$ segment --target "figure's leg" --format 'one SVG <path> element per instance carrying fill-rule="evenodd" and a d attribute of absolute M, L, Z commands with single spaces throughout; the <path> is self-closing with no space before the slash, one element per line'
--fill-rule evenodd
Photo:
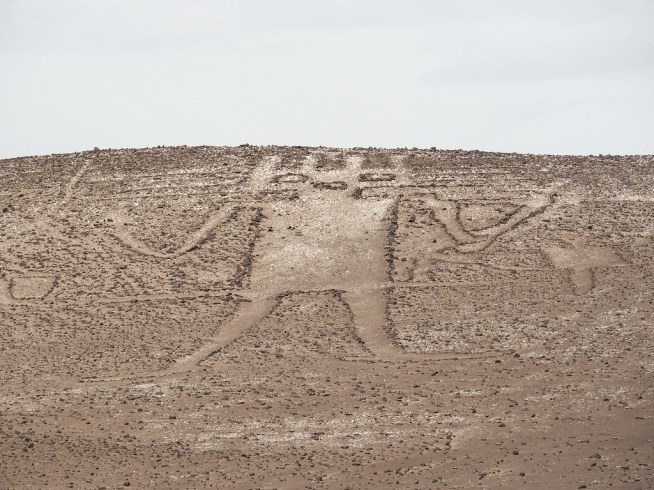
<path fill-rule="evenodd" d="M 380 288 L 362 292 L 346 292 L 343 297 L 349 305 L 353 314 L 356 330 L 359 336 L 364 342 L 366 346 L 376 357 L 391 360 L 402 354 L 392 343 L 385 328 L 386 320 L 386 301 L 384 289 Z"/>
<path fill-rule="evenodd" d="M 10 292 L 9 281 L 4 278 L 0 276 L 0 304 L 10 304 L 12 301 L 11 293 Z"/>
<path fill-rule="evenodd" d="M 472 354 L 468 353 L 447 352 L 439 353 L 419 353 L 405 352 L 393 343 L 386 329 L 386 304 L 385 289 L 381 288 L 360 292 L 345 292 L 344 297 L 352 311 L 357 333 L 374 356 L 381 360 L 398 362 L 407 361 L 436 361 L 484 358 L 503 354 L 503 352 L 489 351 Z"/>
<path fill-rule="evenodd" d="M 242 304 L 230 321 L 224 325 L 218 335 L 191 355 L 179 360 L 167 370 L 168 374 L 193 370 L 197 365 L 239 337 L 269 314 L 275 303 L 275 297 L 267 297 L 250 301 Z"/>
<path fill-rule="evenodd" d="M 593 279 L 593 271 L 589 268 L 574 268 L 570 270 L 570 279 L 574 287 L 575 294 L 580 295 L 588 293 L 593 287 L 594 282 Z"/>
<path fill-rule="evenodd" d="M 85 381 L 95 383 L 114 383 L 146 378 L 161 377 L 194 371 L 200 363 L 242 335 L 257 323 L 268 315 L 276 301 L 276 296 L 257 299 L 243 303 L 234 315 L 222 328 L 218 335 L 192 354 L 177 361 L 169 368 L 155 372 L 144 372 L 118 376 L 110 378 L 92 378 Z"/>

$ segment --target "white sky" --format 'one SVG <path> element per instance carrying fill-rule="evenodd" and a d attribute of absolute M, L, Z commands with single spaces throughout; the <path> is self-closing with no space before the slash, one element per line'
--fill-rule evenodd
<path fill-rule="evenodd" d="M 224 145 L 253 144 L 459 148 L 514 152 L 580 154 L 654 153 L 654 0 L 59 0 L 0 0 L 0 157 L 69 152 L 91 149 L 175 145 Z"/>

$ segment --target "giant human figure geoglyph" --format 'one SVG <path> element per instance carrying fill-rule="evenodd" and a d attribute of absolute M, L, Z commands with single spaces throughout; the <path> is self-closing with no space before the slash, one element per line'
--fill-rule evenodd
<path fill-rule="evenodd" d="M 248 300 L 216 339 L 176 365 L 172 370 L 188 370 L 222 348 L 268 314 L 280 294 L 299 291 L 339 290 L 352 311 L 357 332 L 373 355 L 383 360 L 412 360 L 452 358 L 466 353 L 430 354 L 405 353 L 392 342 L 386 329 L 386 292 L 392 285 L 389 269 L 389 239 L 391 214 L 400 198 L 411 198 L 412 187 L 405 168 L 397 160 L 393 169 L 362 169 L 362 156 L 348 156 L 345 169 L 324 171 L 317 168 L 311 156 L 299 171 L 278 170 L 277 157 L 267 157 L 254 172 L 251 181 L 251 193 L 263 195 L 264 199 L 256 204 L 262 211 L 261 234 L 254 250 L 252 270 L 247 289 L 241 292 Z M 422 196 L 423 201 L 433 209 L 434 215 L 443 223 L 448 238 L 431 254 L 437 259 L 452 260 L 471 252 L 479 251 L 490 245 L 497 237 L 538 213 L 551 203 L 550 195 L 536 195 L 534 200 L 523 204 L 504 222 L 481 231 L 474 235 L 463 230 L 454 217 L 455 203 Z M 279 196 L 289 195 L 283 192 L 267 194 L 270 189 L 293 192 L 293 199 L 265 199 L 266 195 Z M 383 191 L 367 196 L 363 191 L 381 187 Z"/>

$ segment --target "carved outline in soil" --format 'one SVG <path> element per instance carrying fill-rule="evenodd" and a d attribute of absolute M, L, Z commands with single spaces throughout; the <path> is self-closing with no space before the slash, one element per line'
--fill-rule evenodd
<path fill-rule="evenodd" d="M 107 214 L 107 218 L 111 218 L 113 226 L 113 235 L 125 246 L 142 255 L 150 256 L 165 259 L 169 259 L 178 257 L 195 249 L 205 241 L 216 227 L 228 221 L 234 215 L 235 209 L 231 206 L 226 206 L 212 213 L 198 230 L 193 233 L 176 251 L 168 253 L 161 252 L 154 250 L 141 240 L 133 236 L 127 229 L 125 225 L 132 222 L 126 214 L 116 211 L 111 212 Z"/>

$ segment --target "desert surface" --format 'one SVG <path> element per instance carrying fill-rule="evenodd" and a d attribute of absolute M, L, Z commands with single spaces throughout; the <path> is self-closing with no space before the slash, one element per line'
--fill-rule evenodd
<path fill-rule="evenodd" d="M 96 151 L 0 160 L 0 488 L 390 488 L 654 488 L 654 156 L 547 156 L 456 151 L 242 146 L 238 147 L 186 147 Z"/>

